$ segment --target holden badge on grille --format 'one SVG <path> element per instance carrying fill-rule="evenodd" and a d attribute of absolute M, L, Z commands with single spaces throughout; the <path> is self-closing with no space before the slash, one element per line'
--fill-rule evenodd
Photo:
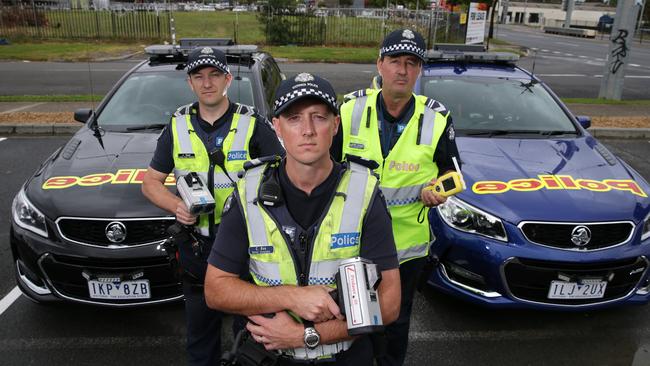
<path fill-rule="evenodd" d="M 581 225 L 574 228 L 571 233 L 571 242 L 575 245 L 579 247 L 585 246 L 590 242 L 592 234 L 589 228 Z"/>
<path fill-rule="evenodd" d="M 123 223 L 116 221 L 111 222 L 106 226 L 105 233 L 108 240 L 113 243 L 119 243 L 123 242 L 126 238 L 127 231 L 125 226 Z"/>

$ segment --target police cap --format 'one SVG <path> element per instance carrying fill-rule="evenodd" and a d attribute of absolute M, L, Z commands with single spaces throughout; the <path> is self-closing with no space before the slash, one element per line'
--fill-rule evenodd
<path fill-rule="evenodd" d="M 274 116 L 278 116 L 292 104 L 301 99 L 309 97 L 319 99 L 323 102 L 333 111 L 335 115 L 338 115 L 338 108 L 336 102 L 336 94 L 332 86 L 327 80 L 315 75 L 308 73 L 301 73 L 296 76 L 283 81 L 275 92 L 275 101 L 273 106 L 274 110 Z"/>
<path fill-rule="evenodd" d="M 424 39 L 421 34 L 416 31 L 413 31 L 409 29 L 400 29 L 390 33 L 390 34 L 386 36 L 382 43 L 379 56 L 381 57 L 386 56 L 394 56 L 402 54 L 411 54 L 417 57 L 424 62 L 425 57 L 426 45 Z"/>
<path fill-rule="evenodd" d="M 222 51 L 212 47 L 198 47 L 193 49 L 188 56 L 188 61 L 186 67 L 187 73 L 190 74 L 206 66 L 211 66 L 226 74 L 230 73 L 226 56 Z"/>

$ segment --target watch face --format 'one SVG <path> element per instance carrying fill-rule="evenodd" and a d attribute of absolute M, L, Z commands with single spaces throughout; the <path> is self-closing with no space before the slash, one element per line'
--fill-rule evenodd
<path fill-rule="evenodd" d="M 304 337 L 304 341 L 306 346 L 310 348 L 313 348 L 319 345 L 320 337 L 318 334 L 315 330 L 311 331 L 307 331 Z"/>

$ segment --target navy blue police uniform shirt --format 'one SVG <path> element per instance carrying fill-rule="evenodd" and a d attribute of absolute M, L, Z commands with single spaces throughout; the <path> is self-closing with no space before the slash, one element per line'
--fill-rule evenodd
<path fill-rule="evenodd" d="M 238 196 L 234 194 L 228 209 L 223 212 L 220 228 L 208 259 L 208 263 L 226 272 L 243 276 L 249 272 L 248 235 Z M 303 191 L 293 185 L 289 179 L 283 164 L 276 171 L 284 197 L 284 203 L 293 219 L 297 223 L 305 230 L 313 226 L 327 208 L 331 197 L 336 188 L 343 170 L 343 165 L 334 162 L 334 167 L 328 177 L 308 195 Z M 362 234 L 360 240 L 360 256 L 371 260 L 378 265 L 380 271 L 398 268 L 399 264 L 397 258 L 390 217 L 383 197 L 379 190 L 370 204 L 363 222 Z"/>
<path fill-rule="evenodd" d="M 214 146 L 221 147 L 225 138 L 230 130 L 233 115 L 237 108 L 237 104 L 231 102 L 226 113 L 212 124 L 205 121 L 200 115 L 198 111 L 198 102 L 193 104 L 191 109 L 197 113 L 192 115 L 192 121 L 194 126 L 198 125 L 197 133 L 206 146 Z M 251 158 L 255 158 L 270 155 L 284 155 L 284 150 L 270 124 L 266 118 L 262 117 L 258 114 L 254 113 L 256 122 L 249 146 L 249 153 Z M 159 137 L 157 146 L 150 164 L 150 167 L 162 173 L 170 173 L 174 170 L 173 149 L 173 140 L 170 123 L 163 131 Z M 243 109 L 242 113 L 247 112 Z M 243 106 L 244 109 L 249 107 Z"/>
<path fill-rule="evenodd" d="M 379 133 L 383 156 L 385 159 L 397 142 L 403 131 L 414 113 L 415 105 L 415 97 L 411 97 L 407 105 L 399 116 L 395 117 L 389 114 L 380 93 L 380 95 L 377 99 L 377 113 L 379 121 Z M 450 115 L 447 120 L 447 125 L 436 147 L 433 159 L 438 166 L 438 170 L 441 174 L 450 170 L 456 170 L 451 157 L 457 157 L 458 163 L 460 162 L 458 151 L 455 141 L 455 133 L 453 127 L 452 117 Z M 343 136 L 342 129 L 340 127 L 334 138 L 330 152 L 335 161 L 342 161 Z"/>

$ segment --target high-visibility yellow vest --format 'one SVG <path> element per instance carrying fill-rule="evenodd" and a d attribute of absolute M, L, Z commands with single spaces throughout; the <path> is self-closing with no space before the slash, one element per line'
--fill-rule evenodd
<path fill-rule="evenodd" d="M 341 123 L 343 135 L 342 157 L 353 155 L 377 162 L 379 166 L 375 171 L 380 177 L 380 186 L 392 217 L 392 224 L 398 256 L 400 263 L 427 255 L 430 241 L 430 232 L 428 216 L 420 197 L 420 192 L 432 179 L 438 176 L 438 168 L 434 160 L 434 155 L 438 142 L 446 127 L 449 113 L 441 104 L 424 96 L 415 96 L 415 105 L 413 114 L 398 140 L 384 160 L 382 152 L 376 104 L 380 90 L 367 89 L 345 95 L 348 101 L 341 106 Z"/>
<path fill-rule="evenodd" d="M 282 226 L 258 200 L 258 191 L 265 175 L 275 173 L 270 169 L 276 169 L 278 162 L 259 166 L 248 170 L 245 175 L 238 183 L 238 192 L 246 223 L 249 241 L 249 270 L 255 283 L 260 286 L 303 285 L 325 285 L 336 287 L 335 276 L 341 261 L 359 256 L 363 221 L 370 204 L 378 188 L 378 180 L 369 169 L 352 162 L 342 175 L 325 214 L 321 222 L 316 224 L 317 230 L 310 245 L 311 255 L 306 263 L 308 271 L 303 278 L 299 273 L 299 264 L 294 262 L 290 244 L 286 239 Z M 282 351 L 298 359 L 313 359 L 330 356 L 348 349 L 352 342 L 346 341 L 325 345 L 320 345 L 314 349 L 302 348 Z"/>
<path fill-rule="evenodd" d="M 211 181 L 207 178 L 212 174 L 212 190 L 215 201 L 214 220 L 210 223 L 210 215 L 200 215 L 196 226 L 202 235 L 210 236 L 210 224 L 220 224 L 224 202 L 234 190 L 232 183 L 220 167 L 211 165 L 207 148 L 195 132 L 195 128 L 201 128 L 191 124 L 192 104 L 179 108 L 173 116 L 171 122 L 173 141 L 174 174 L 177 180 L 181 177 L 191 172 L 195 172 L 199 174 L 207 185 Z M 233 115 L 230 130 L 223 142 L 222 149 L 225 157 L 224 164 L 229 176 L 236 181 L 238 171 L 243 170 L 243 163 L 250 159 L 249 143 L 254 130 L 255 120 L 252 109 L 238 104 L 236 111 Z M 246 113 L 241 112 L 246 108 Z"/>

